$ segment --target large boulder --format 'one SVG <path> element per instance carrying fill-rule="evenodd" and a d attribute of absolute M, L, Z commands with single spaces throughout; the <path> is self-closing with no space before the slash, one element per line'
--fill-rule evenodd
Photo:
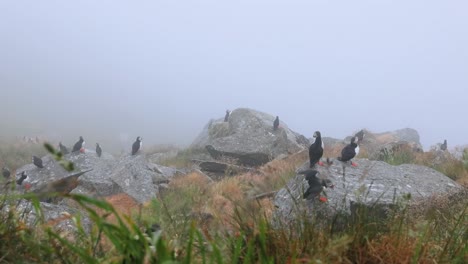
<path fill-rule="evenodd" d="M 304 200 L 302 196 L 309 186 L 303 175 L 298 174 L 288 182 L 286 186 L 277 193 L 275 198 L 276 212 L 276 219 L 283 223 L 289 223 L 305 210 L 312 214 L 317 207 L 326 213 L 326 219 L 330 219 L 337 214 L 351 215 L 355 208 L 359 206 L 378 208 L 384 210 L 390 208 L 402 197 L 410 195 L 412 201 L 418 201 L 428 199 L 433 196 L 455 193 L 463 190 L 463 187 L 446 176 L 430 168 L 418 165 L 408 164 L 393 166 L 381 161 L 375 161 L 364 159 L 357 159 L 358 167 L 354 167 L 342 162 L 335 160 L 325 166 L 317 166 L 321 178 L 329 180 L 334 187 L 326 189 L 327 203 L 317 203 L 318 199 Z M 309 167 L 308 161 L 298 171 L 303 171 Z"/>
<path fill-rule="evenodd" d="M 38 168 L 31 164 L 25 165 L 17 170 L 17 174 L 24 172 L 28 176 L 23 182 L 19 189 L 23 186 L 28 186 L 29 191 L 35 192 L 49 186 L 59 184 L 67 177 L 77 172 L 82 171 L 91 170 L 79 177 L 79 184 L 70 192 L 89 195 L 95 197 L 104 197 L 121 193 L 126 193 L 137 201 L 141 203 L 147 202 L 156 196 L 158 192 L 158 185 L 166 182 L 180 171 L 174 169 L 146 162 L 145 156 L 139 155 L 131 156 L 127 155 L 117 159 L 107 153 L 103 153 L 103 157 L 98 157 L 94 151 L 86 149 L 85 153 L 72 153 L 64 156 L 65 159 L 73 162 L 75 168 L 75 172 L 68 172 L 49 155 L 42 157 L 44 168 Z"/>
<path fill-rule="evenodd" d="M 230 116 L 228 122 L 224 122 L 224 118 L 210 121 L 191 145 L 192 149 L 206 149 L 213 159 L 218 159 L 226 158 L 236 160 L 240 165 L 251 166 L 258 166 L 264 164 L 282 154 L 288 154 L 295 153 L 308 146 L 309 142 L 305 137 L 289 129 L 285 123 L 280 120 L 280 126 L 278 130 L 273 131 L 273 126 L 274 116 L 261 112 L 250 109 L 241 108 L 233 111 Z"/>

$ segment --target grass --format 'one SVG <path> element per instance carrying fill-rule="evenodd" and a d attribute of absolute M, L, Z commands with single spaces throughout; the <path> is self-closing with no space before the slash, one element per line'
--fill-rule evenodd
<path fill-rule="evenodd" d="M 26 164 L 31 163 L 32 155 L 37 155 L 35 156 L 42 157 L 47 153 L 42 144 L 27 143 L 21 142 L 16 142 L 12 143 L 10 142 L 0 141 L 0 167 L 6 166 L 12 170 L 15 170 Z"/>
<path fill-rule="evenodd" d="M 20 198 L 27 198 L 33 202 L 35 210 L 41 211 L 40 204 L 31 196 L 16 197 L 10 192 L 4 192 L 0 199 L 0 263 L 206 263 L 465 263 L 468 259 L 468 191 L 447 197 L 438 197 L 412 205 L 407 202 L 410 197 L 400 199 L 396 210 L 385 220 L 377 220 L 371 213 L 375 208 L 357 208 L 357 217 L 352 221 L 344 216 L 324 224 L 317 216 L 310 217 L 299 211 L 297 220 L 290 225 L 271 225 L 274 207 L 270 199 L 253 199 L 256 194 L 277 190 L 293 177 L 295 168 L 308 158 L 306 152 L 289 156 L 286 160 L 276 160 L 259 168 L 257 173 L 248 173 L 212 182 L 202 175 L 195 173 L 179 176 L 170 182 L 170 188 L 157 198 L 142 207 L 132 205 L 120 206 L 124 197 L 101 200 L 79 195 L 66 195 L 66 199 L 73 202 L 93 221 L 93 227 L 89 235 L 85 230 L 78 215 L 72 215 L 50 222 L 40 220 L 33 224 L 27 224 L 20 207 L 16 206 Z M 64 236 L 62 231 L 54 228 L 54 223 L 72 219 L 78 228 L 69 236 Z M 150 226 L 160 225 L 163 229 L 150 231 Z M 341 228 L 336 228 L 336 222 L 347 223 Z"/>

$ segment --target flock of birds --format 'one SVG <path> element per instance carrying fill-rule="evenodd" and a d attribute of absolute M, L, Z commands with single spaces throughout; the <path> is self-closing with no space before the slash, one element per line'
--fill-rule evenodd
<path fill-rule="evenodd" d="M 72 150 L 70 152 L 66 146 L 59 142 L 59 146 L 60 152 L 64 155 L 71 153 L 77 153 L 78 152 L 84 153 L 84 148 L 85 142 L 82 136 L 80 136 L 78 141 L 74 144 Z M 131 155 L 136 155 L 142 147 L 142 139 L 139 135 L 135 141 L 132 145 Z M 32 155 L 32 163 L 40 169 L 44 168 L 43 160 L 35 155 Z M 4 178 L 9 179 L 11 175 L 11 171 L 6 167 L 2 167 L 2 174 Z M 16 182 L 18 185 L 22 185 L 23 181 L 27 178 L 25 171 L 24 171 L 19 174 L 20 176 Z M 99 143 L 96 143 L 96 155 L 100 158 L 102 155 L 102 149 Z"/>
<path fill-rule="evenodd" d="M 325 166 L 321 160 L 324 149 L 324 144 L 322 140 L 320 131 L 315 131 L 313 135 L 314 141 L 309 147 L 309 158 L 310 168 L 298 174 L 305 174 L 305 178 L 309 185 L 309 187 L 302 196 L 308 199 L 316 196 L 320 194 L 325 186 L 326 189 L 329 186 L 333 188 L 333 185 L 330 185 L 331 181 L 327 179 L 320 179 L 318 176 L 319 172 L 314 169 L 316 165 Z M 341 156 L 336 159 L 342 162 L 351 162 L 352 166 L 356 167 L 358 165 L 351 160 L 359 154 L 359 144 L 363 139 L 365 134 L 363 129 L 352 137 L 349 144 L 344 147 L 341 152 Z M 278 130 L 280 122 L 277 115 L 273 122 L 273 131 Z M 227 110 L 223 121 L 228 123 L 231 111 Z"/>
<path fill-rule="evenodd" d="M 324 147 L 320 131 L 315 131 L 313 135 L 314 141 L 309 147 L 309 158 L 310 168 L 298 173 L 305 175 L 305 178 L 309 185 L 309 187 L 303 195 L 303 198 L 308 199 L 315 197 L 321 193 L 323 189 L 329 187 L 334 188 L 330 180 L 326 179 L 325 180 L 318 177 L 319 172 L 315 169 L 316 165 L 325 166 L 321 160 L 323 155 Z M 341 156 L 336 159 L 342 162 L 351 162 L 352 166 L 356 167 L 358 165 L 351 160 L 359 154 L 359 143 L 364 139 L 364 130 L 361 130 L 352 137 L 349 144 L 344 147 L 341 152 Z M 84 152 L 85 141 L 81 135 L 78 140 L 74 145 L 71 151 L 71 153 L 80 152 Z M 131 155 L 136 155 L 142 146 L 142 138 L 138 136 L 132 146 Z M 32 160 L 33 164 L 39 168 L 44 168 L 42 159 L 34 155 L 33 155 Z M 23 170 L 16 182 L 19 186 L 28 177 Z M 70 153 L 66 146 L 59 142 L 59 148 L 61 153 L 65 155 Z M 2 169 L 2 174 L 5 178 L 9 178 L 11 174 L 10 170 L 4 166 Z M 277 115 L 273 122 L 273 132 L 279 129 L 279 118 Z M 102 157 L 102 149 L 99 143 L 96 143 L 96 153 L 98 157 Z M 223 121 L 228 123 L 231 111 L 227 110 Z M 447 140 L 444 140 L 444 142 L 440 147 L 444 152 L 447 148 Z"/>
<path fill-rule="evenodd" d="M 298 173 L 305 175 L 305 178 L 309 185 L 309 188 L 304 192 L 303 197 L 305 199 L 310 199 L 317 196 L 321 193 L 323 189 L 329 187 L 333 188 L 334 186 L 329 179 L 322 179 L 318 177 L 319 172 L 314 169 L 317 164 L 321 166 L 325 165 L 320 161 L 323 155 L 324 145 L 319 131 L 315 131 L 313 135 L 315 141 L 310 145 L 309 150 L 309 157 L 310 169 L 305 170 Z M 364 130 L 361 130 L 352 137 L 349 144 L 344 147 L 341 152 L 341 156 L 336 159 L 342 162 L 351 162 L 351 165 L 355 167 L 358 165 L 352 161 L 355 156 L 359 154 L 359 143 L 363 140 L 364 136 Z"/>

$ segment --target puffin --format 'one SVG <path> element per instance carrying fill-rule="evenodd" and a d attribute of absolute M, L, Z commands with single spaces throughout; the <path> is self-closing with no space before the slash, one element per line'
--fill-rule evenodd
<path fill-rule="evenodd" d="M 60 142 L 59 141 L 59 146 L 60 152 L 64 155 L 69 154 L 69 152 L 67 148 Z"/>
<path fill-rule="evenodd" d="M 224 118 L 224 122 L 228 122 L 228 121 L 230 114 L 230 110 L 226 110 L 226 113 Z"/>
<path fill-rule="evenodd" d="M 356 136 L 358 140 L 358 142 L 362 142 L 363 139 L 365 135 L 364 129 L 361 130 L 355 134 L 355 138 Z"/>
<path fill-rule="evenodd" d="M 441 146 L 440 149 L 443 151 L 447 150 L 447 140 L 444 140 L 444 142 Z"/>
<path fill-rule="evenodd" d="M 85 144 L 85 142 L 82 136 L 80 136 L 79 139 L 79 141 L 75 143 L 73 147 L 72 152 L 76 152 L 81 151 L 79 152 L 84 152 L 84 149 L 83 148 Z"/>
<path fill-rule="evenodd" d="M 25 171 L 23 171 L 22 173 L 21 171 L 20 178 L 16 181 L 17 185 L 22 185 L 23 181 L 27 178 L 27 174 L 26 176 Z"/>
<path fill-rule="evenodd" d="M 2 174 L 4 178 L 9 178 L 11 174 L 10 170 L 6 167 L 3 167 L 2 170 Z"/>
<path fill-rule="evenodd" d="M 134 143 L 133 142 L 132 149 L 132 155 L 134 155 L 141 149 L 142 145 L 142 140 L 140 136 L 139 135 Z"/>
<path fill-rule="evenodd" d="M 356 141 L 358 141 L 357 137 L 353 137 L 351 140 L 350 144 L 346 145 L 342 150 L 341 153 L 341 157 L 336 158 L 338 159 L 338 160 L 343 162 L 347 162 L 354 158 L 359 152 L 359 147 Z M 351 165 L 355 167 L 358 165 L 356 164 L 351 161 Z"/>
<path fill-rule="evenodd" d="M 314 132 L 313 136 L 315 139 L 314 143 L 310 145 L 309 150 L 310 169 L 311 168 L 313 168 L 317 163 L 322 166 L 323 166 L 323 164 L 320 160 L 323 154 L 323 150 L 324 146 L 323 142 L 321 138 L 321 134 L 319 131 L 315 131 L 317 132 Z"/>
<path fill-rule="evenodd" d="M 279 118 L 277 115 L 273 123 L 273 130 L 276 131 L 278 129 L 279 125 Z"/>
<path fill-rule="evenodd" d="M 302 174 L 305 175 L 305 179 L 308 183 L 309 184 L 309 188 L 305 191 L 303 195 L 303 199 L 308 199 L 308 200 L 312 199 L 320 194 L 323 190 L 323 189 L 328 187 L 332 188 L 335 186 L 331 185 L 331 180 L 325 180 L 318 177 L 319 173 L 317 170 L 309 169 L 306 170 L 298 173 L 298 174 Z"/>
<path fill-rule="evenodd" d="M 43 168 L 43 163 L 42 159 L 34 155 L 32 157 L 33 164 L 39 168 Z"/>
<path fill-rule="evenodd" d="M 102 153 L 102 150 L 99 144 L 100 143 L 96 143 L 96 152 L 98 157 L 101 157 Z"/>

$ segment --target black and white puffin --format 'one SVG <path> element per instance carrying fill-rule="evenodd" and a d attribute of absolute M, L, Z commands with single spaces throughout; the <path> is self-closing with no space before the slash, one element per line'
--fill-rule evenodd
<path fill-rule="evenodd" d="M 356 136 L 358 140 L 358 142 L 362 142 L 365 135 L 364 129 L 361 130 L 355 134 L 355 138 Z"/>
<path fill-rule="evenodd" d="M 142 141 L 141 137 L 138 136 L 135 142 L 133 143 L 132 148 L 132 155 L 134 155 L 141 149 L 142 145 Z"/>
<path fill-rule="evenodd" d="M 32 159 L 33 164 L 39 168 L 43 168 L 43 163 L 42 159 L 34 155 L 33 154 Z"/>
<path fill-rule="evenodd" d="M 273 130 L 276 131 L 278 129 L 279 125 L 279 118 L 277 115 L 273 123 Z"/>
<path fill-rule="evenodd" d="M 321 138 L 321 134 L 319 131 L 315 131 L 317 132 L 314 132 L 313 136 L 315 139 L 314 143 L 311 144 L 309 148 L 309 152 L 310 168 L 314 167 L 316 163 L 319 163 L 319 165 L 323 166 L 323 164 L 320 160 L 323 154 L 323 150 L 324 146 L 323 142 Z"/>
<path fill-rule="evenodd" d="M 101 157 L 102 153 L 102 150 L 99 144 L 100 143 L 96 143 L 96 152 L 98 157 Z"/>
<path fill-rule="evenodd" d="M 2 170 L 2 174 L 4 178 L 9 178 L 11 174 L 10 170 L 6 167 L 3 167 Z"/>
<path fill-rule="evenodd" d="M 79 141 L 75 143 L 73 147 L 72 152 L 76 152 L 81 151 L 79 152 L 84 152 L 84 149 L 83 148 L 85 144 L 85 142 L 82 136 L 80 136 L 79 139 Z"/>
<path fill-rule="evenodd" d="M 346 145 L 342 150 L 341 153 L 341 157 L 336 158 L 342 162 L 346 162 L 351 161 L 351 165 L 354 166 L 358 166 L 350 160 L 352 159 L 357 155 L 359 154 L 359 147 L 356 141 L 358 141 L 357 137 L 353 137 L 351 140 L 350 144 Z"/>
<path fill-rule="evenodd" d="M 226 110 L 225 119 L 224 117 L 224 122 L 228 122 L 228 121 L 230 114 L 230 110 Z"/>
<path fill-rule="evenodd" d="M 59 141 L 59 146 L 60 152 L 64 155 L 68 154 L 69 152 L 67 148 L 60 142 Z"/>
<path fill-rule="evenodd" d="M 447 140 L 444 140 L 444 141 L 443 145 L 442 143 L 440 149 L 443 151 L 447 150 Z"/>
<path fill-rule="evenodd" d="M 298 173 L 298 174 L 302 174 L 305 175 L 305 179 L 308 183 L 309 184 L 309 188 L 304 192 L 303 197 L 305 199 L 312 199 L 320 194 L 323 190 L 323 189 L 328 187 L 332 188 L 335 186 L 331 185 L 331 180 L 325 180 L 318 177 L 319 173 L 317 170 L 309 169 L 306 170 Z"/>
<path fill-rule="evenodd" d="M 21 171 L 20 178 L 16 181 L 17 185 L 22 185 L 23 181 L 27 178 L 27 174 L 26 176 L 25 171 L 23 171 L 22 173 Z"/>

